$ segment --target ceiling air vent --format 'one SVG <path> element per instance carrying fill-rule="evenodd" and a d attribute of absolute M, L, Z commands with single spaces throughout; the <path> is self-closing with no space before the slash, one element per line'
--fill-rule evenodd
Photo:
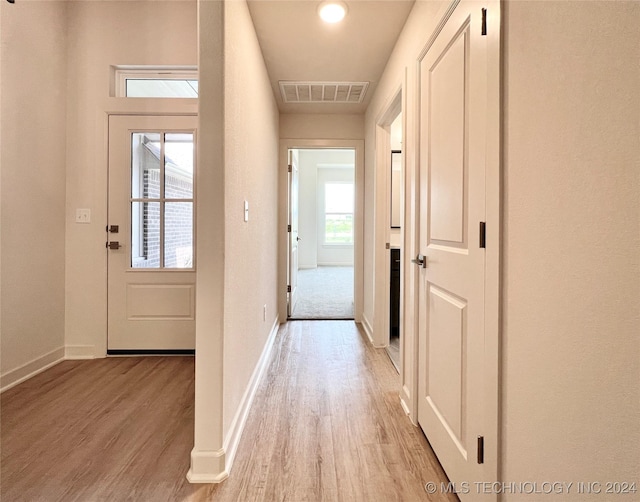
<path fill-rule="evenodd" d="M 285 103 L 350 103 L 357 104 L 363 101 L 369 82 L 310 82 L 288 81 L 280 81 L 279 84 L 282 98 Z"/>

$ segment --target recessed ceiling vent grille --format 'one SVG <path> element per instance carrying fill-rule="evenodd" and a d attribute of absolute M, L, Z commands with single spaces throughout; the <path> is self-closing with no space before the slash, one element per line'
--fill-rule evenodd
<path fill-rule="evenodd" d="M 280 81 L 279 84 L 282 98 L 285 103 L 350 103 L 354 104 L 361 103 L 364 99 L 369 82 L 310 82 L 288 81 Z"/>

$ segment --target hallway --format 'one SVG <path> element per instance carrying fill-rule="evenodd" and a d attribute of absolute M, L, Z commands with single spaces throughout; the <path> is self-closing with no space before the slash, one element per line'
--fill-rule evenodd
<path fill-rule="evenodd" d="M 272 360 L 254 401 L 229 479 L 218 485 L 191 485 L 185 480 L 193 438 L 193 359 L 187 357 L 111 358 L 88 361 L 67 361 L 2 394 L 2 500 L 84 501 L 233 501 L 318 500 L 331 501 L 456 500 L 455 496 L 427 495 L 423 486 L 430 481 L 441 482 L 447 480 L 422 433 L 406 418 L 398 401 L 398 376 L 384 351 L 372 348 L 352 321 L 297 321 L 282 325 L 273 349 Z"/>

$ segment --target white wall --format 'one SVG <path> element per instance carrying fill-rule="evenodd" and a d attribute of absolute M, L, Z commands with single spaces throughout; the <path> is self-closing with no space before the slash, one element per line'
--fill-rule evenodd
<path fill-rule="evenodd" d="M 390 126 L 390 146 L 392 150 L 402 150 L 403 139 L 402 122 L 402 113 L 400 113 L 393 121 Z"/>
<path fill-rule="evenodd" d="M 639 254 L 640 90 L 638 28 L 640 24 L 639 2 L 533 2 L 511 1 L 505 6 L 504 99 L 504 230 L 502 367 L 502 459 L 504 480 L 619 481 L 640 481 L 640 281 Z M 526 495 L 506 500 L 527 500 Z"/>
<path fill-rule="evenodd" d="M 225 2 L 225 229 L 224 390 L 224 429 L 227 433 L 273 326 L 277 319 L 277 269 L 275 265 L 278 259 L 277 225 L 278 209 L 278 111 L 246 2 Z M 249 202 L 249 222 L 243 222 L 244 199 Z M 267 309 L 266 320 L 263 320 L 263 307 L 266 303 Z"/>
<path fill-rule="evenodd" d="M 202 142 L 199 151 L 201 171 L 198 180 L 198 272 L 197 279 L 195 441 L 188 478 L 193 482 L 221 482 L 228 475 L 260 373 L 268 361 L 269 350 L 278 326 L 277 295 L 278 270 L 274 265 L 278 260 L 278 112 L 246 2 L 214 2 L 203 0 L 198 3 L 200 94 L 199 127 Z M 244 221 L 244 201 L 249 202 L 249 219 Z"/>
<path fill-rule="evenodd" d="M 402 209 L 402 198 L 403 194 L 402 185 L 403 178 L 402 174 L 402 170 L 394 170 L 392 167 L 390 175 L 389 191 L 390 197 L 389 205 L 391 213 L 396 211 L 399 218 Z M 402 128 L 403 124 L 402 113 L 400 113 L 390 126 L 390 150 L 402 151 L 402 146 L 403 142 L 402 138 L 403 132 Z M 389 240 L 391 247 L 402 247 L 402 241 L 401 228 L 391 228 L 391 222 L 390 220 L 389 236 Z"/>
<path fill-rule="evenodd" d="M 314 163 L 315 151 L 303 150 L 299 150 L 299 221 L 299 225 L 298 229 L 301 240 L 298 245 L 299 257 L 299 269 L 309 269 L 316 268 L 318 264 L 318 240 L 317 236 L 318 230 L 317 203 L 318 205 L 317 192 L 318 172 L 316 162 Z"/>
<path fill-rule="evenodd" d="M 61 2 L 17 2 L 14 6 L 2 1 L 0 6 L 1 28 L 0 56 L 2 77 L 1 118 L 2 125 L 1 176 L 1 289 L 1 387 L 6 387 L 64 356 L 65 182 L 66 51 L 67 37 L 66 4 Z"/>
<path fill-rule="evenodd" d="M 280 139 L 364 139 L 364 115 L 358 114 L 349 115 L 345 114 L 341 115 L 317 114 L 281 114 L 280 119 Z"/>
<path fill-rule="evenodd" d="M 109 98 L 110 65 L 197 65 L 196 22 L 196 0 L 170 1 L 136 1 L 120 2 L 108 1 L 68 2 L 68 71 L 66 203 L 66 331 L 67 355 L 71 357 L 103 357 L 106 351 L 106 275 L 105 226 L 107 222 L 106 111 L 124 111 L 132 106 L 138 111 L 159 111 L 158 100 L 128 100 Z M 88 225 L 74 224 L 75 208 L 89 208 L 92 212 L 92 222 Z"/>

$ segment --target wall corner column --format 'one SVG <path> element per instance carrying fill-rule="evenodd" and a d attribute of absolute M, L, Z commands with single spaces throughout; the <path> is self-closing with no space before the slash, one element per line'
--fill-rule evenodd
<path fill-rule="evenodd" d="M 198 0 L 198 45 L 199 91 L 196 191 L 196 219 L 197 237 L 196 250 L 197 284 L 196 307 L 196 336 L 194 446 L 191 456 L 191 467 L 186 479 L 194 483 L 216 483 L 226 479 L 225 454 L 223 447 L 223 375 L 224 305 L 224 85 L 224 2 L 212 0 Z"/>

